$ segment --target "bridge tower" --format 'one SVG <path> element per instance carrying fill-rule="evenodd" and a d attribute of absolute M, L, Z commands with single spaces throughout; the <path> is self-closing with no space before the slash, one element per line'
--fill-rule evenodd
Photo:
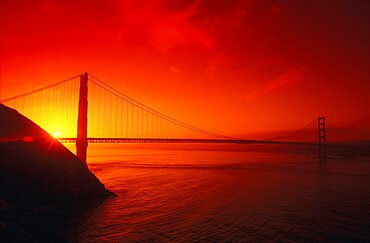
<path fill-rule="evenodd" d="M 87 133 L 88 99 L 88 73 L 86 72 L 80 76 L 79 100 L 77 128 L 76 151 L 77 157 L 86 164 L 87 148 L 88 144 L 87 137 Z"/>
<path fill-rule="evenodd" d="M 326 158 L 326 126 L 325 117 L 318 117 L 318 148 L 319 158 L 321 159 Z"/>

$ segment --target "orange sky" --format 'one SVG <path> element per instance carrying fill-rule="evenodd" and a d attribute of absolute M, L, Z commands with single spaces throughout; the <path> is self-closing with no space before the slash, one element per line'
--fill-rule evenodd
<path fill-rule="evenodd" d="M 301 128 L 319 115 L 325 115 L 331 123 L 340 126 L 370 127 L 370 77 L 369 73 L 370 55 L 370 2 L 343 0 L 314 1 L 198 0 L 129 0 L 125 1 L 111 0 L 14 0 L 1 2 L 1 98 L 12 96 L 87 71 L 133 98 L 166 114 L 193 125 L 222 134 L 242 136 L 246 134 Z"/>

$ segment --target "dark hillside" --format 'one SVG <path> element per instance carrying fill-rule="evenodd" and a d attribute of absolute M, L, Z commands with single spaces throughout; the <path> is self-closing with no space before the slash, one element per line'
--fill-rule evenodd
<path fill-rule="evenodd" d="M 64 241 L 61 237 L 57 236 L 52 229 L 56 227 L 57 218 L 49 215 L 69 215 L 69 209 L 82 211 L 82 208 L 71 209 L 76 204 L 97 202 L 112 194 L 105 187 L 88 169 L 86 165 L 61 144 L 29 119 L 18 113 L 17 111 L 0 104 L 0 242 L 37 241 Z M 52 212 L 53 205 L 57 205 L 58 211 Z"/>

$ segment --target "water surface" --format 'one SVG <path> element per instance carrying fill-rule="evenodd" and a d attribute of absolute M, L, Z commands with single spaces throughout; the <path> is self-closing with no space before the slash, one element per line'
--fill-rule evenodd
<path fill-rule="evenodd" d="M 108 189 L 116 193 L 117 197 L 108 199 L 98 206 L 90 210 L 67 227 L 62 233 L 68 239 L 74 241 L 120 241 L 152 241 L 197 241 L 201 240 L 222 241 L 240 240 L 249 241 L 281 240 L 288 241 L 368 241 L 370 237 L 370 160 L 330 159 L 325 162 L 319 161 L 315 155 L 309 155 L 239 151 L 238 149 L 217 151 L 210 149 L 189 149 L 185 146 L 153 146 L 151 150 L 149 146 L 93 144 L 89 147 L 89 169 L 104 183 Z"/>

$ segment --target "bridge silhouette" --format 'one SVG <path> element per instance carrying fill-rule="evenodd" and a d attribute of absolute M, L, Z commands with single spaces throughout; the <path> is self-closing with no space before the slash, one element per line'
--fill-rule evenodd
<path fill-rule="evenodd" d="M 0 102 L 15 109 L 33 121 L 49 133 L 53 135 L 59 133 L 58 139 L 62 142 L 76 142 L 76 154 L 81 160 L 86 162 L 86 154 L 88 143 L 227 143 L 250 144 L 298 144 L 319 146 L 320 156 L 324 156 L 326 143 L 326 122 L 324 116 L 312 121 L 305 126 L 284 136 L 258 140 L 237 138 L 223 135 L 199 128 L 164 114 L 128 96 L 88 73 L 84 73 L 59 82 L 12 97 L 0 101 Z M 311 130 L 317 126 L 319 136 L 305 142 L 287 141 L 287 139 Z"/>

